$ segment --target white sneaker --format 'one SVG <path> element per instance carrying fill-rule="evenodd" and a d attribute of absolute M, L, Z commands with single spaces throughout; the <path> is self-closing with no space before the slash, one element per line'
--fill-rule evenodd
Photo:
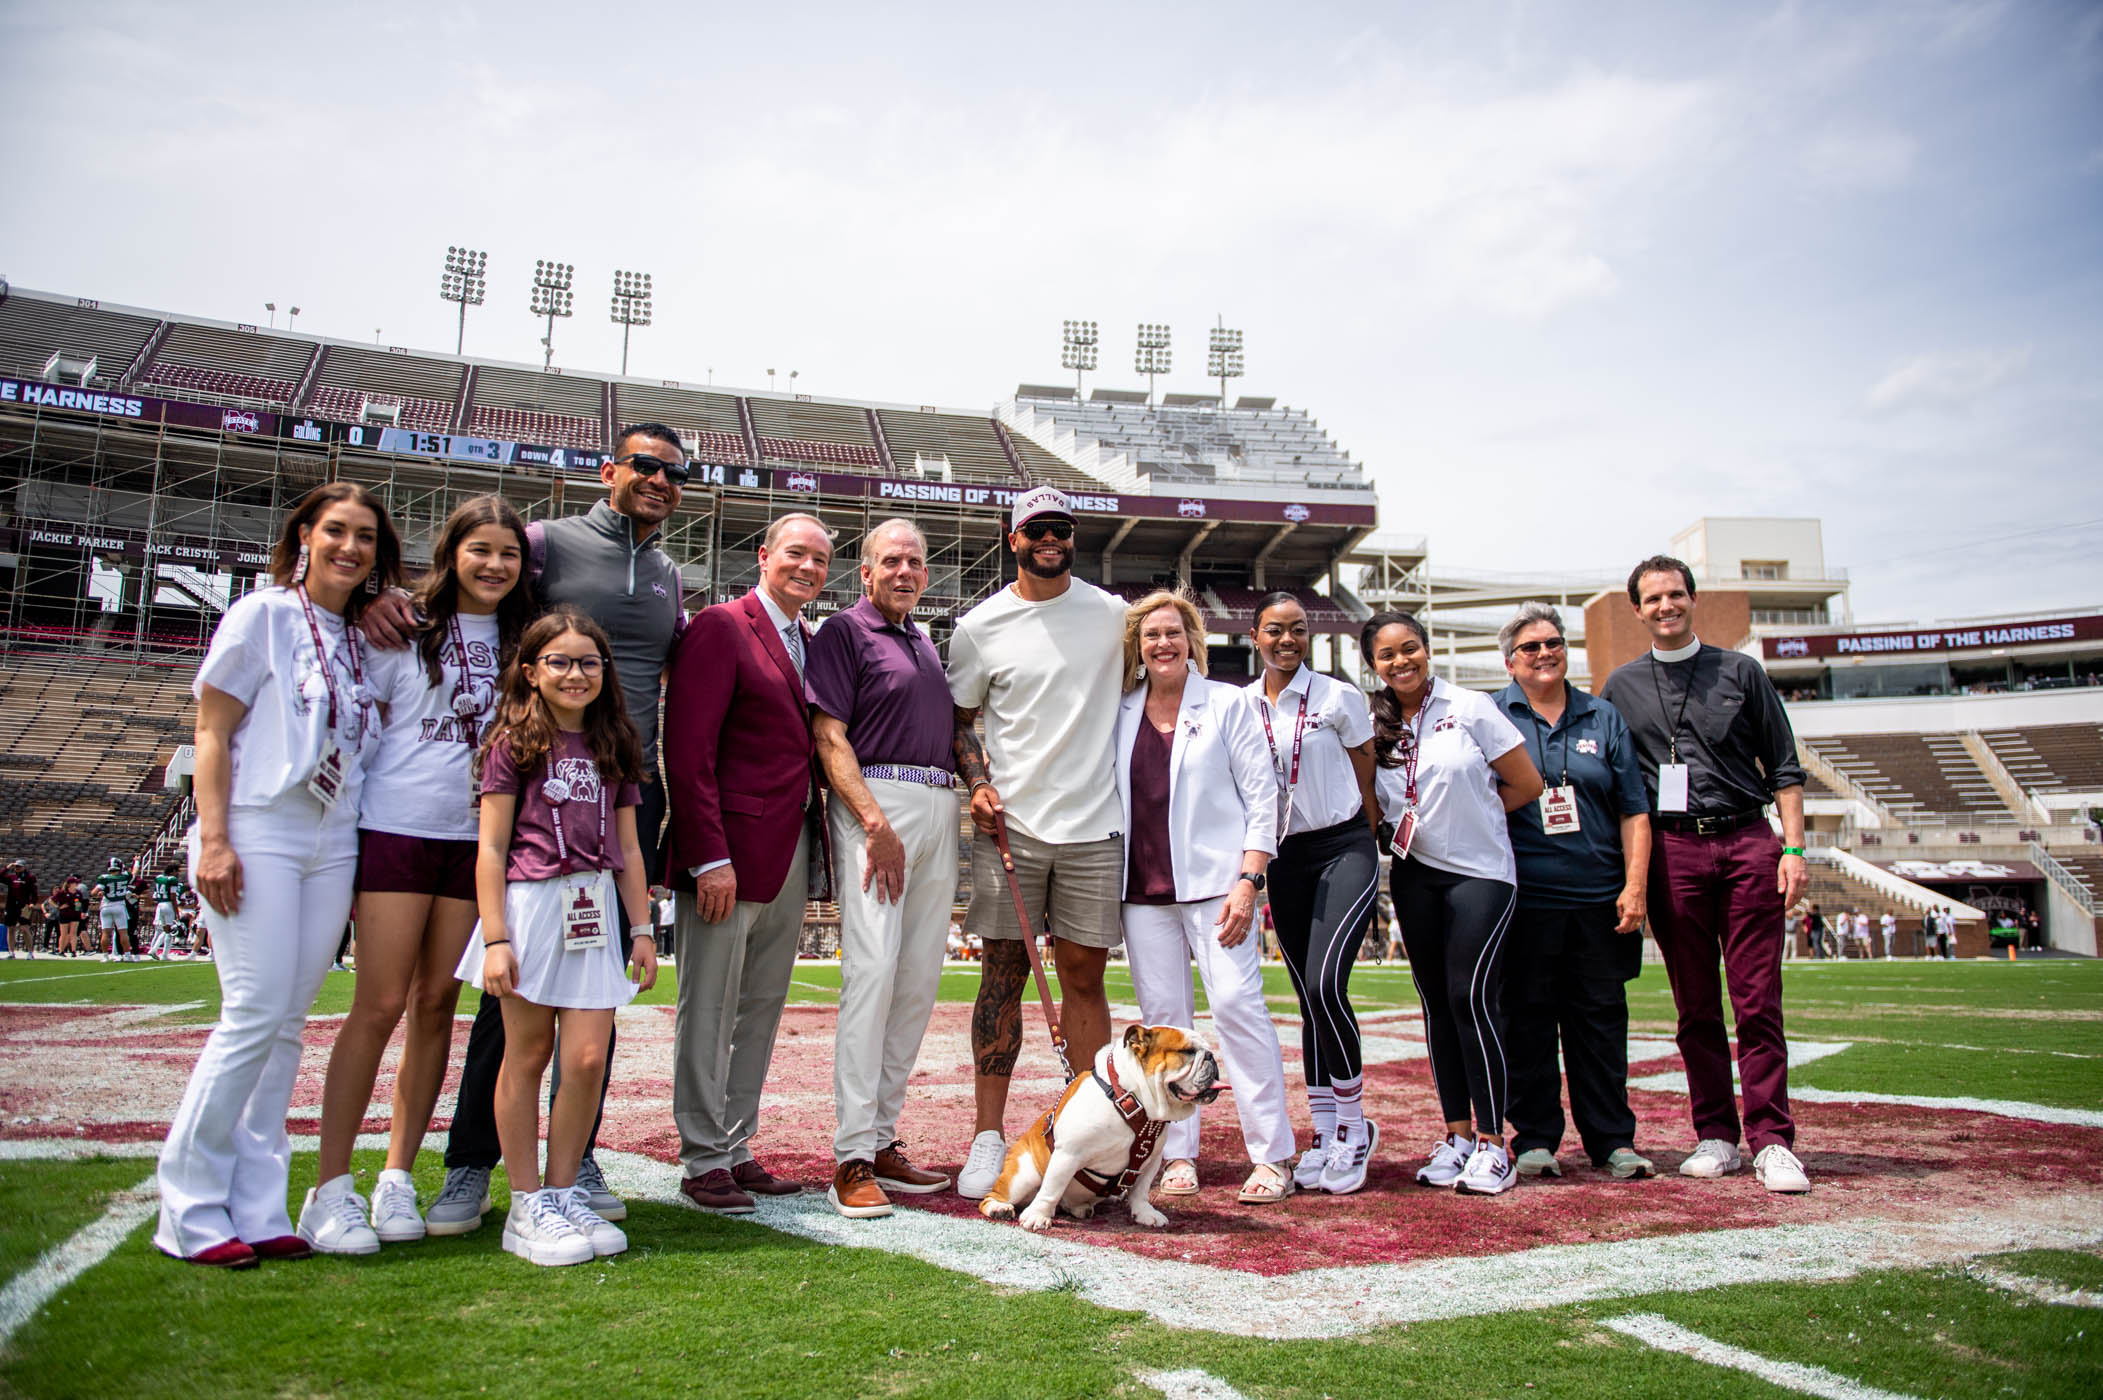
<path fill-rule="evenodd" d="M 1755 1174 L 1761 1185 L 1771 1192 L 1791 1194 L 1807 1193 L 1810 1189 L 1810 1182 L 1801 1162 L 1788 1147 L 1774 1142 L 1759 1152 L 1754 1159 Z"/>
<path fill-rule="evenodd" d="M 1378 1143 L 1378 1127 L 1371 1119 L 1363 1120 L 1361 1134 L 1352 1134 L 1348 1125 L 1339 1124 L 1336 1144 L 1323 1168 L 1318 1188 L 1332 1194 L 1351 1194 L 1363 1188 L 1370 1158 Z"/>
<path fill-rule="evenodd" d="M 566 1217 L 563 1207 L 567 1192 L 540 1191 L 514 1193 L 502 1235 L 502 1248 L 539 1266 L 564 1266 L 588 1262 L 594 1257 L 591 1241 Z"/>
<path fill-rule="evenodd" d="M 619 1227 L 596 1212 L 592 1205 L 592 1191 L 581 1185 L 561 1190 L 550 1190 L 561 1199 L 563 1216 L 586 1238 L 595 1257 L 603 1257 L 624 1252 L 629 1248 L 627 1237 Z"/>
<path fill-rule="evenodd" d="M 1426 1165 L 1417 1171 L 1415 1179 L 1419 1185 L 1434 1187 L 1452 1187 L 1462 1174 L 1473 1151 L 1473 1140 L 1459 1135 L 1449 1135 L 1435 1146 Z"/>
<path fill-rule="evenodd" d="M 365 1199 L 352 1188 L 350 1174 L 345 1174 L 308 1191 L 304 1200 L 296 1233 L 318 1252 L 330 1254 L 369 1255 L 379 1252 L 380 1240 L 368 1223 Z"/>
<path fill-rule="evenodd" d="M 379 1242 L 391 1244 L 422 1241 L 427 1233 L 426 1224 L 418 1209 L 417 1197 L 411 1176 L 406 1170 L 390 1168 L 382 1171 L 371 1198 L 371 1223 Z"/>
<path fill-rule="evenodd" d="M 1517 1171 L 1504 1145 L 1492 1142 L 1478 1142 L 1453 1188 L 1460 1194 L 1495 1195 L 1509 1189 L 1517 1180 Z"/>
<path fill-rule="evenodd" d="M 1004 1165 L 1007 1144 L 998 1130 L 985 1130 L 975 1135 L 966 1162 L 956 1179 L 956 1192 L 962 1199 L 975 1200 L 985 1197 L 998 1179 Z"/>
<path fill-rule="evenodd" d="M 1742 1158 L 1738 1147 L 1735 1143 L 1717 1139 L 1702 1139 L 1692 1153 L 1680 1164 L 1679 1173 L 1685 1176 L 1703 1179 L 1714 1179 L 1739 1170 L 1742 1165 Z"/>
<path fill-rule="evenodd" d="M 1294 1185 L 1300 1190 L 1313 1190 L 1318 1188 L 1323 1170 L 1330 1158 L 1332 1147 L 1319 1132 L 1314 1138 L 1312 1146 L 1301 1154 L 1293 1173 Z"/>

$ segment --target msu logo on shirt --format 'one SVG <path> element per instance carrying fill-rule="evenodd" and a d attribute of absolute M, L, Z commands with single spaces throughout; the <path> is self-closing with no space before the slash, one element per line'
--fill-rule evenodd
<path fill-rule="evenodd" d="M 552 775 L 567 786 L 568 802 L 596 806 L 602 799 L 601 777 L 595 763 L 589 758 L 565 757 L 557 760 L 552 767 Z"/>

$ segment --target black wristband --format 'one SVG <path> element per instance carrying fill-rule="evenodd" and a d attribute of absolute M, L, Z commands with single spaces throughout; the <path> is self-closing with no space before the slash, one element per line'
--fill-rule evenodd
<path fill-rule="evenodd" d="M 512 941 L 507 938 L 506 939 L 490 940 L 485 940 L 483 946 L 485 949 L 496 946 L 507 945 Z"/>

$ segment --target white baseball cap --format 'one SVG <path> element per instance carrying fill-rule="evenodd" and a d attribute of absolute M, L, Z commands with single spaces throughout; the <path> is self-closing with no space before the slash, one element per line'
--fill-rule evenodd
<path fill-rule="evenodd" d="M 1071 499 L 1064 493 L 1052 486 L 1039 486 L 1017 496 L 1013 503 L 1011 518 L 1011 531 L 1018 530 L 1031 519 L 1051 515 L 1075 519 L 1075 512 Z"/>

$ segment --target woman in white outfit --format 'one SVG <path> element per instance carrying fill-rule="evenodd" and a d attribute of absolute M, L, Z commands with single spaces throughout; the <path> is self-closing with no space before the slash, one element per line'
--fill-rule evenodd
<path fill-rule="evenodd" d="M 1189 597 L 1165 590 L 1152 593 L 1127 610 L 1124 651 L 1129 690 L 1120 707 L 1116 766 L 1127 840 L 1122 915 L 1131 975 L 1145 1023 L 1193 1026 L 1192 962 L 1201 975 L 1253 1168 L 1239 1193 L 1243 1202 L 1272 1203 L 1291 1195 L 1294 1140 L 1286 1109 L 1282 1058 L 1263 992 L 1260 950 L 1253 928 L 1255 906 L 1277 839 L 1278 786 L 1251 700 L 1240 689 L 1204 678 L 1203 622 Z M 1198 1191 L 1199 1116 L 1196 1112 L 1166 1129 L 1160 1192 L 1187 1196 Z"/>
<path fill-rule="evenodd" d="M 367 601 L 400 576 L 400 542 L 379 501 L 361 485 L 337 481 L 312 490 L 287 519 L 271 557 L 272 585 L 247 594 L 226 611 L 192 688 L 198 700 L 194 786 L 198 817 L 187 838 L 191 874 L 214 945 L 223 1005 L 159 1156 L 157 1248 L 192 1263 L 249 1268 L 261 1258 L 304 1258 L 312 1249 L 294 1233 L 286 1206 L 290 1146 L 285 1126 L 306 1016 L 327 972 L 350 910 L 363 771 L 381 724 L 369 692 L 357 619 Z"/>

